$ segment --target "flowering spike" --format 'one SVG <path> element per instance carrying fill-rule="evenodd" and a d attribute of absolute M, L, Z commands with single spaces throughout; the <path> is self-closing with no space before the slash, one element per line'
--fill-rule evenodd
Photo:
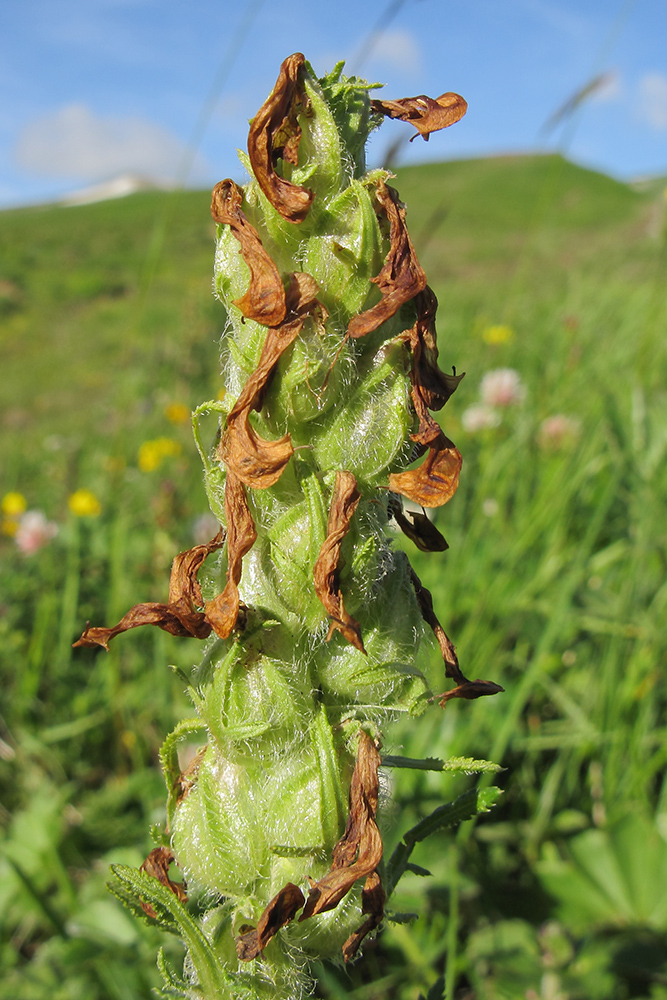
<path fill-rule="evenodd" d="M 319 81 L 299 52 L 284 61 L 274 90 L 252 121 L 248 144 L 250 181 L 243 189 L 226 180 L 214 188 L 212 209 L 217 225 L 214 288 L 230 319 L 222 345 L 225 399 L 196 410 L 220 412 L 218 440 L 207 455 L 195 425 L 212 511 L 223 520 L 224 534 L 176 558 L 167 605 L 137 605 L 114 629 L 87 629 L 78 645 L 106 644 L 116 633 L 146 622 L 185 635 L 211 636 L 190 690 L 199 719 L 182 723 L 166 741 L 162 756 L 168 786 L 170 846 L 152 854 L 139 874 L 118 868 L 116 893 L 129 902 L 132 887 L 161 920 L 178 926 L 190 947 L 186 971 L 196 996 L 295 998 L 308 991 L 307 961 L 341 955 L 348 962 L 383 919 L 385 891 L 378 874 L 384 848 L 377 820 L 380 726 L 397 711 L 419 715 L 433 699 L 417 662 L 420 643 L 430 626 L 442 648 L 446 674 L 457 686 L 441 699 L 475 697 L 501 690 L 490 682 L 466 680 L 426 592 L 387 532 L 391 516 L 424 551 L 443 551 L 448 544 L 424 514 L 403 512 L 397 493 L 426 506 L 442 506 L 456 491 L 462 457 L 429 412 L 443 406 L 462 377 L 439 370 L 435 330 L 436 303 L 407 232 L 406 211 L 384 170 L 365 171 L 364 142 L 382 113 L 412 121 L 424 137 L 462 116 L 466 104 L 455 95 L 371 103 L 367 82 L 342 76 L 342 65 Z M 184 906 L 184 889 L 167 875 L 173 856 L 205 911 L 198 927 Z M 199 727 L 207 731 L 192 766 L 181 772 L 175 744 Z M 223 546 L 215 584 L 203 596 L 196 576 L 203 561 Z M 415 445 L 426 457 L 416 469 L 409 468 Z"/>

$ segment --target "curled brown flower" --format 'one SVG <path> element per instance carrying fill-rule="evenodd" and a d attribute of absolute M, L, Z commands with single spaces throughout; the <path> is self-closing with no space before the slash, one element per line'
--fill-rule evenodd
<path fill-rule="evenodd" d="M 353 317 L 348 326 L 348 335 L 354 339 L 360 338 L 373 331 L 395 314 L 402 305 L 415 297 L 426 285 L 426 275 L 419 263 L 405 223 L 405 209 L 401 204 L 396 190 L 380 181 L 375 197 L 390 222 L 390 248 L 379 274 L 371 280 L 379 287 L 383 298 L 376 305 Z"/>
<path fill-rule="evenodd" d="M 227 583 L 222 593 L 212 600 L 206 603 L 205 611 L 207 620 L 220 637 L 227 638 L 236 625 L 239 616 L 240 602 L 238 587 L 241 578 L 243 557 L 252 547 L 258 535 L 248 504 L 244 485 L 232 470 L 228 470 L 225 485 L 225 516 L 228 528 L 227 545 L 228 568 L 227 573 Z"/>
<path fill-rule="evenodd" d="M 239 959 L 247 961 L 257 958 L 270 941 L 281 928 L 290 922 L 304 903 L 304 897 L 300 889 L 294 883 L 287 883 L 273 899 L 268 903 L 259 920 L 256 928 L 249 927 L 243 928 L 236 941 L 236 948 Z"/>
<path fill-rule="evenodd" d="M 313 570 L 315 589 L 317 595 L 331 619 L 327 640 L 331 639 L 334 631 L 339 630 L 348 641 L 365 654 L 365 650 L 359 624 L 344 608 L 343 598 L 339 585 L 339 558 L 343 539 L 349 528 L 350 522 L 360 499 L 354 475 L 347 471 L 337 471 L 327 525 L 327 536 L 322 546 Z"/>
<path fill-rule="evenodd" d="M 425 513 L 413 510 L 405 511 L 398 508 L 392 511 L 393 517 L 403 533 L 412 540 L 419 550 L 426 552 L 433 552 L 444 551 L 448 549 L 448 543 L 438 529 L 430 520 Z"/>
<path fill-rule="evenodd" d="M 363 729 L 360 734 L 356 761 L 350 788 L 350 810 L 344 834 L 334 847 L 331 868 L 328 873 L 312 885 L 300 921 L 335 908 L 358 879 L 375 874 L 382 857 L 382 840 L 376 821 L 379 785 L 378 770 L 381 760 L 380 755 L 371 737 Z M 380 895 L 377 889 L 379 878 L 367 882 L 367 905 L 378 921 L 372 925 L 376 927 L 382 918 L 382 913 L 377 914 Z"/>
<path fill-rule="evenodd" d="M 344 834 L 334 847 L 331 868 L 319 881 L 312 882 L 307 901 L 296 884 L 287 883 L 265 908 L 256 927 L 244 927 L 236 942 L 237 954 L 242 961 L 256 959 L 280 928 L 289 923 L 303 905 L 299 922 L 335 908 L 360 878 L 366 878 L 362 894 L 362 912 L 367 919 L 346 941 L 342 948 L 345 962 L 354 956 L 365 936 L 380 924 L 384 914 L 385 893 L 376 870 L 382 858 L 382 841 L 376 821 L 379 786 L 378 770 L 381 760 L 379 752 L 370 736 L 361 729 L 350 791 L 350 809 Z"/>
<path fill-rule="evenodd" d="M 206 557 L 212 552 L 222 547 L 225 536 L 222 528 L 211 541 L 203 545 L 199 545 L 176 556 L 172 563 L 168 603 L 143 603 L 132 608 L 115 627 L 88 627 L 73 647 L 88 647 L 101 646 L 108 650 L 108 642 L 118 634 L 143 625 L 154 625 L 176 636 L 206 638 L 211 632 L 211 624 L 204 613 L 200 610 L 203 600 L 198 579 L 198 572 Z"/>
<path fill-rule="evenodd" d="M 272 205 L 286 220 L 296 223 L 303 221 L 308 213 L 315 193 L 281 177 L 275 170 L 278 158 L 296 166 L 301 131 L 297 118 L 298 107 L 303 103 L 303 89 L 299 77 L 300 71 L 305 62 L 304 54 L 296 53 L 287 58 L 283 63 L 273 91 L 252 120 L 248 138 L 248 151 L 253 172 L 260 187 Z"/>
<path fill-rule="evenodd" d="M 429 508 L 442 506 L 449 501 L 457 490 L 462 462 L 461 454 L 451 441 L 439 430 L 438 436 L 429 444 L 427 456 L 419 467 L 404 472 L 389 475 L 389 486 L 392 491 L 399 493 L 421 506 Z"/>
<path fill-rule="evenodd" d="M 214 187 L 212 194 L 211 213 L 216 222 L 229 225 L 233 234 L 240 244 L 240 252 L 250 271 L 249 287 L 245 294 L 233 302 L 246 318 L 267 326 L 276 326 L 284 320 L 286 311 L 285 293 L 279 272 L 271 257 L 264 248 L 258 234 L 241 209 L 242 191 L 234 181 L 228 179 L 222 181 Z"/>
<path fill-rule="evenodd" d="M 411 379 L 413 386 L 413 401 L 418 409 L 417 394 L 424 406 L 431 410 L 440 410 L 455 391 L 464 374 L 446 374 L 438 367 L 438 352 L 435 327 L 435 318 L 438 305 L 437 299 L 430 287 L 426 286 L 415 298 L 414 303 L 418 314 L 414 326 L 400 337 L 407 342 L 412 354 Z"/>
<path fill-rule="evenodd" d="M 431 133 L 445 128 L 459 121 L 467 112 L 467 103 L 459 94 L 448 92 L 434 99 L 424 95 L 392 101 L 372 100 L 371 105 L 373 111 L 391 118 L 411 123 L 417 129 L 417 133 L 411 137 L 410 142 L 421 135 L 427 142 Z"/>
<path fill-rule="evenodd" d="M 463 698 L 468 700 L 503 692 L 503 688 L 494 682 L 477 679 L 473 681 L 468 680 L 461 670 L 455 648 L 436 616 L 430 591 L 424 587 L 414 570 L 410 569 L 411 579 L 423 619 L 431 628 L 440 648 L 445 665 L 445 676 L 456 681 L 456 687 L 439 696 L 439 705 L 444 708 L 448 701 L 455 698 Z"/>
<path fill-rule="evenodd" d="M 288 434 L 275 441 L 269 441 L 259 436 L 249 422 L 250 411 L 261 409 L 266 389 L 281 356 L 294 341 L 302 330 L 306 318 L 317 306 L 316 296 L 318 287 L 314 279 L 306 273 L 291 274 L 286 300 L 287 306 L 286 318 L 279 326 L 269 328 L 257 367 L 250 376 L 228 416 L 225 429 L 219 447 L 219 456 L 241 481 L 251 488 L 264 489 L 275 484 L 293 453 L 293 448 Z"/>

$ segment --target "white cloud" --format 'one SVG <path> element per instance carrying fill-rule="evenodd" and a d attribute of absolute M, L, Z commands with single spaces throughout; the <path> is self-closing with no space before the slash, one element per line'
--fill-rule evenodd
<path fill-rule="evenodd" d="M 651 127 L 657 131 L 667 130 L 667 76 L 658 72 L 653 72 L 643 76 L 639 82 L 639 100 L 638 111 L 640 115 Z"/>
<path fill-rule="evenodd" d="M 421 54 L 416 38 L 409 32 L 404 30 L 384 31 L 373 41 L 370 57 L 373 62 L 380 62 L 390 66 L 394 69 L 409 75 L 416 73 L 419 68 L 421 60 Z"/>
<path fill-rule="evenodd" d="M 71 104 L 26 125 L 20 134 L 14 153 L 17 164 L 28 171 L 45 176 L 69 178 L 88 181 L 100 181 L 125 173 L 135 173 L 162 180 L 174 180 L 186 148 L 178 138 L 159 125 L 138 117 L 104 117 L 96 114 L 83 103 Z"/>

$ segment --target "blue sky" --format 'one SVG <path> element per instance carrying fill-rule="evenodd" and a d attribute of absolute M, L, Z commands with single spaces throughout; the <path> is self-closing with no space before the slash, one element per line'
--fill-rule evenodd
<path fill-rule="evenodd" d="M 386 84 L 382 95 L 390 98 L 457 91 L 469 102 L 468 116 L 447 131 L 402 147 L 402 162 L 561 148 L 575 161 L 621 178 L 667 173 L 667 3 L 663 0 L 462 0 L 383 0 L 374 5 L 357 0 L 235 0 L 6 0 L 0 18 L 0 206 L 47 200 L 128 171 L 207 187 L 225 176 L 240 176 L 234 148 L 244 145 L 248 121 L 271 89 L 283 57 L 301 50 L 321 75 L 342 58 L 353 72 Z M 544 136 L 543 124 L 579 88 L 603 71 L 611 76 L 565 125 Z M 370 147 L 369 161 L 380 162 L 388 143 L 409 126 L 389 121 Z"/>

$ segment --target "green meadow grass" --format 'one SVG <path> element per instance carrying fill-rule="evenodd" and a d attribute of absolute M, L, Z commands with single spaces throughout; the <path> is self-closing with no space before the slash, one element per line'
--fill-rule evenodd
<path fill-rule="evenodd" d="M 403 167 L 397 179 L 415 246 L 440 302 L 438 325 L 441 367 L 468 373 L 440 419 L 465 456 L 460 489 L 435 518 L 451 549 L 425 557 L 400 538 L 457 648 L 465 675 L 497 681 L 506 693 L 474 702 L 454 702 L 391 728 L 385 750 L 413 757 L 479 756 L 501 763 L 502 800 L 492 813 L 417 848 L 413 859 L 433 876 L 406 875 L 392 904 L 399 915 L 352 969 L 320 968 L 318 996 L 337 998 L 465 998 L 667 998 L 667 912 L 662 891 L 667 875 L 667 738 L 664 685 L 667 584 L 666 234 L 663 191 L 639 191 L 550 155 Z M 2 494 L 16 489 L 61 527 L 57 537 L 36 554 L 24 558 L 7 535 L 2 541 L 0 642 L 2 807 L 0 811 L 0 999 L 123 1000 L 148 996 L 159 980 L 153 962 L 161 935 L 132 921 L 104 889 L 109 862 L 140 863 L 150 848 L 149 826 L 163 819 L 163 783 L 155 760 L 163 737 L 188 708 L 176 667 L 185 670 L 197 659 L 194 640 L 176 640 L 157 630 L 139 630 L 117 638 L 108 655 L 70 648 L 86 621 L 114 623 L 134 602 L 165 599 L 171 557 L 192 544 L 195 521 L 207 508 L 188 424 L 170 422 L 164 410 L 176 402 L 192 407 L 222 390 L 216 350 L 226 319 L 211 294 L 213 235 L 206 192 L 151 193 L 80 208 L 43 207 L 0 215 L 0 343 L 3 359 Z M 410 824 L 470 786 L 471 779 L 439 772 L 388 771 L 394 799 L 386 834 L 390 848 Z M 520 372 L 525 400 L 503 411 L 499 427 L 467 432 L 464 412 L 477 402 L 484 373 L 507 366 Z M 181 450 L 145 472 L 137 459 L 143 442 L 168 436 Z M 99 517 L 74 517 L 66 498 L 80 487 L 93 490 L 103 507 Z M 540 425 L 558 414 L 576 421 L 577 432 L 548 444 Z M 448 687 L 434 649 L 426 652 L 435 692 Z M 503 325 L 514 335 L 490 344 L 489 327 Z M 178 941 L 167 948 L 178 962 Z"/>

